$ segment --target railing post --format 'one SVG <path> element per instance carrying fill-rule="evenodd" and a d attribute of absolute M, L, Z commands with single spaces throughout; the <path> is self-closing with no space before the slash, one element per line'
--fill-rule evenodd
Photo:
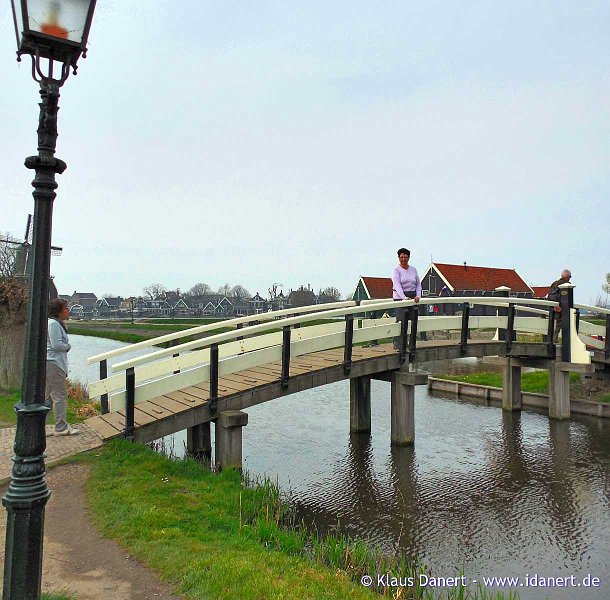
<path fill-rule="evenodd" d="M 495 289 L 495 295 L 498 297 L 504 297 L 508 299 L 511 289 L 510 287 L 504 286 L 500 286 Z M 506 330 L 502 328 L 498 328 L 498 341 L 506 341 Z M 497 316 L 508 316 L 508 309 L 503 307 L 497 308 Z"/>
<path fill-rule="evenodd" d="M 514 304 L 509 302 L 508 311 L 507 325 L 507 329 L 505 333 L 505 339 L 506 349 L 507 353 L 511 351 L 513 342 L 515 338 L 514 325 L 515 316 L 516 310 Z"/>
<path fill-rule="evenodd" d="M 573 291 L 574 285 L 567 283 L 559 286 L 560 294 L 560 298 L 559 302 L 561 310 L 561 332 L 562 336 L 561 353 L 561 360 L 564 362 L 571 362 L 571 310 L 573 307 Z"/>
<path fill-rule="evenodd" d="M 290 356 L 291 330 L 290 326 L 284 326 L 283 329 L 282 358 L 281 385 L 282 389 L 287 389 L 289 382 Z"/>
<path fill-rule="evenodd" d="M 126 370 L 126 396 L 125 419 L 125 438 L 132 441 L 134 440 L 134 431 L 135 427 L 134 423 L 135 419 L 134 412 L 135 414 L 135 372 L 134 367 L 131 367 Z"/>
<path fill-rule="evenodd" d="M 169 347 L 172 347 L 176 345 L 176 341 L 178 340 L 171 340 L 169 343 Z M 172 358 L 177 358 L 181 354 L 177 353 L 172 354 Z M 173 374 L 178 374 L 180 373 L 180 369 L 173 371 Z"/>
<path fill-rule="evenodd" d="M 416 351 L 416 343 L 418 323 L 418 308 L 419 307 L 415 306 L 410 307 L 411 317 L 411 329 L 410 333 L 409 354 L 409 359 L 410 361 L 414 360 Z"/>
<path fill-rule="evenodd" d="M 215 414 L 217 412 L 218 396 L 219 362 L 219 355 L 218 344 L 212 344 L 210 348 L 210 388 L 209 409 L 211 414 Z"/>
<path fill-rule="evenodd" d="M 610 315 L 606 313 L 606 319 L 605 342 L 605 357 L 606 359 L 610 358 Z"/>
<path fill-rule="evenodd" d="M 293 326 L 294 329 L 297 329 L 301 327 L 301 323 L 295 323 Z M 298 313 L 294 313 L 293 317 L 297 317 L 301 315 Z"/>
<path fill-rule="evenodd" d="M 352 362 L 353 335 L 354 329 L 354 314 L 347 314 L 345 317 L 345 334 L 344 357 L 343 368 L 345 376 L 348 376 L 351 370 Z"/>
<path fill-rule="evenodd" d="M 460 350 L 460 354 L 464 355 L 466 352 L 467 341 L 469 332 L 469 320 L 470 306 L 469 302 L 464 302 L 463 305 L 462 322 L 461 327 Z"/>
<path fill-rule="evenodd" d="M 238 330 L 243 328 L 243 323 L 238 323 L 236 327 Z M 245 339 L 242 337 L 244 336 L 238 336 L 236 339 L 237 341 Z"/>
<path fill-rule="evenodd" d="M 407 309 L 403 309 L 400 314 L 401 326 L 400 338 L 399 355 L 399 364 L 402 365 L 405 363 L 407 356 L 408 332 L 408 327 L 409 317 Z"/>
<path fill-rule="evenodd" d="M 577 309 L 575 309 L 575 314 L 576 320 L 575 322 L 576 326 L 576 330 L 577 334 L 579 332 L 580 318 L 580 311 L 577 307 Z"/>
<path fill-rule="evenodd" d="M 549 358 L 555 358 L 554 332 L 555 324 L 555 315 L 556 315 L 554 307 L 549 307 L 548 322 L 546 341 L 548 354 Z"/>
<path fill-rule="evenodd" d="M 101 410 L 102 414 L 106 414 L 109 412 L 108 395 L 107 393 L 101 395 Z M 106 379 L 108 375 L 107 360 L 103 359 L 100 363 L 100 380 Z"/>

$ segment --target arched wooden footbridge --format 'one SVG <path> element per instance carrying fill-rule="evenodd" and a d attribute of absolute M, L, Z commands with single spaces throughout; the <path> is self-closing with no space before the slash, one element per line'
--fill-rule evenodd
<path fill-rule="evenodd" d="M 570 418 L 568 371 L 610 370 L 610 311 L 605 311 L 605 325 L 596 325 L 579 319 L 579 311 L 594 308 L 573 304 L 572 286 L 568 285 L 562 294 L 562 343 L 557 347 L 552 341 L 556 302 L 509 297 L 443 298 L 443 303 L 460 304 L 461 316 L 420 316 L 414 301 L 367 301 L 360 304 L 350 301 L 284 310 L 210 324 L 162 336 L 89 358 L 89 363 L 100 363 L 100 380 L 89 384 L 90 397 L 101 397 L 103 414 L 86 421 L 105 440 L 121 435 L 144 443 L 187 428 L 189 451 L 209 453 L 209 422 L 216 422 L 217 462 L 226 463 L 241 462 L 241 429 L 248 422 L 244 409 L 279 397 L 345 379 L 350 379 L 350 425 L 352 431 L 370 430 L 370 379 L 384 379 L 392 382 L 392 444 L 414 443 L 414 386 L 427 382 L 427 375 L 413 367 L 419 363 L 463 357 L 499 356 L 505 358 L 505 409 L 520 409 L 520 368 L 529 365 L 551 370 L 550 417 Z M 496 308 L 497 316 L 472 316 L 472 308 L 478 304 Z M 386 312 L 401 307 L 407 307 L 405 318 L 399 321 Z M 427 339 L 448 331 L 459 332 L 457 339 Z M 129 353 L 150 347 L 151 353 L 128 359 Z M 423 298 L 418 306 L 438 303 L 438 298 Z M 112 365 L 112 374 L 108 374 L 108 361 L 119 357 L 127 358 Z M 388 339 L 396 337 L 400 340 L 398 351 Z M 157 349 L 161 343 L 172 343 L 171 348 Z M 479 339 L 481 331 L 488 331 L 488 339 Z M 371 314 L 385 313 L 382 318 L 371 318 Z"/>

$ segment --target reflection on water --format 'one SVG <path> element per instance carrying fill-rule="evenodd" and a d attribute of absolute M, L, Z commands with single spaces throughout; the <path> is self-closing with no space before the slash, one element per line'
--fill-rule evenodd
<path fill-rule="evenodd" d="M 393 552 L 422 560 L 438 575 L 452 575 L 462 568 L 469 577 L 503 575 L 585 576 L 588 572 L 603 579 L 610 570 L 610 423 L 590 418 L 576 418 L 569 422 L 550 421 L 546 416 L 532 413 L 504 413 L 501 409 L 460 403 L 451 398 L 430 397 L 425 389 L 418 388 L 416 396 L 416 446 L 392 448 L 389 443 L 389 383 L 372 382 L 372 434 L 349 434 L 349 390 L 345 381 L 249 409 L 250 421 L 243 438 L 248 471 L 276 478 L 288 492 L 299 516 L 323 531 L 337 529 Z M 521 598 L 573 598 L 569 590 L 529 589 L 521 592 Z M 582 591 L 583 598 L 608 598 L 610 588 L 606 580 L 602 589 Z"/>
<path fill-rule="evenodd" d="M 72 348 L 68 355 L 69 363 L 69 371 L 68 376 L 73 381 L 79 381 L 84 384 L 99 380 L 99 363 L 92 365 L 87 365 L 87 358 L 96 355 L 121 347 L 128 346 L 129 344 L 107 339 L 87 336 L 82 336 L 69 334 L 69 338 Z M 156 347 L 135 351 L 127 356 L 132 357 L 143 355 L 159 349 Z M 111 366 L 126 359 L 125 355 L 108 360 L 108 374 L 111 375 Z M 68 321 L 68 333 L 70 324 Z"/>
<path fill-rule="evenodd" d="M 498 408 L 464 403 L 416 388 L 416 446 L 393 449 L 390 445 L 390 384 L 374 381 L 372 385 L 372 434 L 349 434 L 349 383 L 340 382 L 249 408 L 249 423 L 244 432 L 244 462 L 250 474 L 270 476 L 286 490 L 299 515 L 322 531 L 338 528 L 389 551 L 420 559 L 438 575 L 453 575 L 462 568 L 468 577 L 536 574 L 546 576 L 593 575 L 602 579 L 601 589 L 579 589 L 576 596 L 571 589 L 519 589 L 522 598 L 610 598 L 610 422 L 576 415 L 570 422 L 551 421 L 544 415 L 530 412 L 506 413 Z M 176 451 L 182 450 L 184 435 L 176 435 Z M 462 361 L 471 369 L 475 361 Z"/>

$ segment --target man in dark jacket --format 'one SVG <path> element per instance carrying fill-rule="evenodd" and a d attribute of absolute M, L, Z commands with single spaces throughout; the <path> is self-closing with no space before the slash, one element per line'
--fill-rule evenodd
<path fill-rule="evenodd" d="M 571 271 L 568 269 L 564 269 L 561 274 L 560 278 L 552 283 L 546 298 L 559 303 L 560 297 L 560 291 L 559 286 L 566 283 L 569 283 L 571 278 Z M 555 324 L 553 341 L 557 344 L 559 336 L 561 328 L 561 307 L 555 307 Z"/>

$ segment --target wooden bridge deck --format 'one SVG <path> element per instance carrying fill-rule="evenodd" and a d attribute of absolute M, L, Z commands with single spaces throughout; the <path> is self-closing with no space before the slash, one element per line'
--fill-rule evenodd
<path fill-rule="evenodd" d="M 325 350 L 290 359 L 290 379 L 286 389 L 281 386 L 281 361 L 274 362 L 218 377 L 218 410 L 239 410 L 289 394 L 352 377 L 368 376 L 386 379 L 388 372 L 401 369 L 398 354 L 390 344 L 367 347 L 357 346 L 353 348 L 351 373 L 346 376 L 343 369 L 343 348 Z M 213 419 L 218 415 L 209 411 L 209 381 L 178 390 L 135 404 L 135 439 L 144 442 L 150 441 Z M 460 349 L 454 340 L 418 341 L 416 361 L 421 362 L 470 356 L 502 355 L 505 347 L 504 342 L 486 341 L 469 341 L 465 354 L 460 353 Z M 125 426 L 125 411 L 121 410 L 92 418 L 86 421 L 104 440 L 123 435 Z M 539 344 L 515 344 L 512 352 L 538 356 L 545 348 Z"/>

